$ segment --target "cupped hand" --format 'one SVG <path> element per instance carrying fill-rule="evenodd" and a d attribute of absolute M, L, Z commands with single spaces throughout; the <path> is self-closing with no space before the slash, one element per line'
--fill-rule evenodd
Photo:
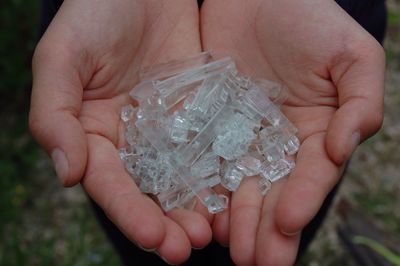
<path fill-rule="evenodd" d="M 228 0 L 206 0 L 201 11 L 201 29 L 203 49 L 233 56 L 238 63 L 239 69 L 250 76 L 267 78 L 285 84 L 289 89 L 290 97 L 283 107 L 284 112 L 298 128 L 301 146 L 296 159 L 296 167 L 289 177 L 273 184 L 272 189 L 265 198 L 255 192 L 257 188 L 256 178 L 246 178 L 238 190 L 232 194 L 230 212 L 217 215 L 214 220 L 213 231 L 216 239 L 222 243 L 230 245 L 232 258 L 239 265 L 290 265 L 295 261 L 301 232 L 305 225 L 314 217 L 329 192 L 339 180 L 342 166 L 360 142 L 375 133 L 381 126 L 383 113 L 384 67 L 384 52 L 380 45 L 333 1 L 317 0 L 260 0 L 256 1 Z"/>
<path fill-rule="evenodd" d="M 211 230 L 209 222 L 203 215 L 191 211 L 175 210 L 165 215 L 157 204 L 141 193 L 125 170 L 116 149 L 124 145 L 123 126 L 119 118 L 121 107 L 129 102 L 128 93 L 137 82 L 137 70 L 144 66 L 189 56 L 201 50 L 198 26 L 199 20 L 197 1 L 189 0 L 161 1 L 157 0 L 109 0 L 66 0 L 55 17 L 36 49 L 33 61 L 33 87 L 30 117 L 30 126 L 32 133 L 53 159 L 57 173 L 65 186 L 72 186 L 80 181 L 86 191 L 100 206 L 125 235 L 134 242 L 147 249 L 156 249 L 160 256 L 171 263 L 182 263 L 190 254 L 190 247 L 203 247 L 211 240 Z"/>

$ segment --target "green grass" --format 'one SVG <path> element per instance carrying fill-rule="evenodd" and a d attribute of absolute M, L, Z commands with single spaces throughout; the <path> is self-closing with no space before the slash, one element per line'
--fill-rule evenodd
<path fill-rule="evenodd" d="M 397 28 L 400 24 L 400 11 L 398 10 L 389 9 L 388 12 L 388 24 L 391 26 L 397 26 Z"/>

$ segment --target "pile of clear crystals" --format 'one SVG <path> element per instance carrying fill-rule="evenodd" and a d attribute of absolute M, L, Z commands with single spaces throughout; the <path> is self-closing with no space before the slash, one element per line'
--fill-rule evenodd
<path fill-rule="evenodd" d="M 210 213 L 217 213 L 227 208 L 228 199 L 225 195 L 216 193 L 212 188 L 219 184 L 231 191 L 237 190 L 243 178 L 258 175 L 260 192 L 265 195 L 273 182 L 287 175 L 296 165 L 289 157 L 297 152 L 300 144 L 295 134 L 297 130 L 278 108 L 286 98 L 287 92 L 284 86 L 265 80 L 247 78 L 239 74 L 231 57 L 214 60 L 209 52 L 204 52 L 186 59 L 153 66 L 140 71 L 140 83 L 130 92 L 130 96 L 138 103 L 138 108 L 128 104 L 122 108 L 121 117 L 126 127 L 126 139 L 130 146 L 119 149 L 119 154 L 125 164 L 127 170 L 142 192 L 156 195 L 163 210 L 168 211 L 176 207 L 192 208 L 198 200 L 205 205 Z"/>

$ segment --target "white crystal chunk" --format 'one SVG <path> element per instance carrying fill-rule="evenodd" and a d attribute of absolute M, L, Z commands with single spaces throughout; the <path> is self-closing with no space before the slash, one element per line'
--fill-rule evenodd
<path fill-rule="evenodd" d="M 224 187 L 230 191 L 236 191 L 238 188 L 244 176 L 244 175 L 239 169 L 238 170 L 234 164 L 228 162 L 224 162 L 222 175 L 221 179 L 221 183 Z"/>
<path fill-rule="evenodd" d="M 271 188 L 272 185 L 270 180 L 265 178 L 260 178 L 258 185 L 260 192 L 263 196 L 265 196 Z"/>
<path fill-rule="evenodd" d="M 247 155 L 246 155 L 236 160 L 235 165 L 236 168 L 240 171 L 246 176 L 254 176 L 260 173 L 262 164 L 260 160 L 251 156 Z"/>
<path fill-rule="evenodd" d="M 219 195 L 214 193 L 205 198 L 204 200 L 209 212 L 213 214 L 219 213 L 220 212 L 226 209 L 228 205 L 228 197 L 224 195 L 220 194 Z"/>
<path fill-rule="evenodd" d="M 273 182 L 289 174 L 294 168 L 294 161 L 287 160 L 286 155 L 294 155 L 300 147 L 300 142 L 296 135 L 297 129 L 281 111 L 279 107 L 288 96 L 286 87 L 266 80 L 249 78 L 238 74 L 234 61 L 228 57 L 213 61 L 209 52 L 204 52 L 185 59 L 181 59 L 142 69 L 140 73 L 140 83 L 133 88 L 129 95 L 140 105 L 136 108 L 131 105 L 124 106 L 121 110 L 121 117 L 125 125 L 125 138 L 129 145 L 117 151 L 127 171 L 142 192 L 156 195 L 161 207 L 166 211 L 176 208 L 191 208 L 198 202 L 204 204 L 210 213 L 217 213 L 228 208 L 228 198 L 215 192 L 212 187 L 220 184 L 232 192 L 238 189 L 244 177 L 260 175 L 259 188 L 262 194 L 266 194 Z"/>
<path fill-rule="evenodd" d="M 294 167 L 295 167 L 295 163 L 293 161 L 289 161 L 284 159 L 280 159 L 282 160 L 275 161 L 271 163 L 267 164 L 266 164 L 262 167 L 261 172 L 262 176 L 263 176 L 268 179 L 272 182 L 274 182 L 289 174 Z"/>
<path fill-rule="evenodd" d="M 136 109 L 130 104 L 123 107 L 122 106 L 121 115 L 121 120 L 125 121 L 123 122 L 128 122 L 128 121 L 133 119 L 135 115 L 136 111 Z"/>

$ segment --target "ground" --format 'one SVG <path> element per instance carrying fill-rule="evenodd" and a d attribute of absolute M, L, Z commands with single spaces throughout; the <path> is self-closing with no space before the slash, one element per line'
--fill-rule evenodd
<path fill-rule="evenodd" d="M 29 104 L 30 71 L 30 59 L 36 39 L 35 31 L 38 11 L 36 1 L 13 0 L 0 4 L 0 103 L 2 110 L 0 114 L 1 129 L 0 134 L 0 216 L 0 265 L 119 265 L 118 258 L 99 227 L 85 195 L 80 187 L 62 188 L 53 171 L 47 156 L 32 140 L 27 130 L 27 112 Z M 387 61 L 385 104 L 385 118 L 382 130 L 376 135 L 361 145 L 354 155 L 335 202 L 345 200 L 355 206 L 357 210 L 363 213 L 386 233 L 394 238 L 400 239 L 400 192 L 400 173 L 399 169 L 400 155 L 397 151 L 400 143 L 400 92 L 397 87 L 400 82 L 400 0 L 388 0 L 389 14 L 389 24 L 387 38 L 385 42 Z M 299 265 L 353 265 L 354 262 L 338 237 L 336 229 L 342 222 L 334 206 L 331 210 L 323 226 Z"/>

